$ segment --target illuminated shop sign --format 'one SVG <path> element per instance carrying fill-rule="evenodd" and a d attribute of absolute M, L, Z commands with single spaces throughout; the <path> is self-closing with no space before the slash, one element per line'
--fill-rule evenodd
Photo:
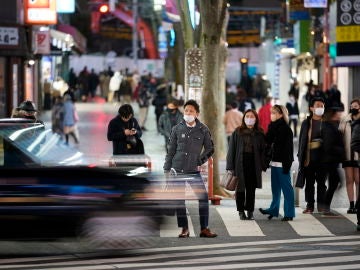
<path fill-rule="evenodd" d="M 26 0 L 24 1 L 24 5 L 25 23 L 28 24 L 56 24 L 57 22 L 56 4 L 56 0 Z"/>

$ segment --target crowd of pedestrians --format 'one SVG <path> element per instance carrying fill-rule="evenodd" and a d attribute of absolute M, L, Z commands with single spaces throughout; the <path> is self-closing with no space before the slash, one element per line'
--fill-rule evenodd
<path fill-rule="evenodd" d="M 279 105 L 268 95 L 270 87 L 258 74 L 252 84 L 248 75 L 243 73 L 243 79 L 234 91 L 228 86 L 226 97 L 227 106 L 225 126 L 228 146 L 226 169 L 231 171 L 238 179 L 235 195 L 237 209 L 241 220 L 252 220 L 253 216 L 256 188 L 261 188 L 261 178 L 258 173 L 271 167 L 271 178 L 272 202 L 268 208 L 260 208 L 259 211 L 270 219 L 279 215 L 281 191 L 284 197 L 284 214 L 283 221 L 290 221 L 295 218 L 294 199 L 294 190 L 291 182 L 290 171 L 294 158 L 293 142 L 298 140 L 298 151 L 295 155 L 299 162 L 296 184 L 298 188 L 305 188 L 305 195 L 306 207 L 303 214 L 313 214 L 315 209 L 324 216 L 337 216 L 331 209 L 331 204 L 334 194 L 341 184 L 340 169 L 344 168 L 346 179 L 346 186 L 349 203 L 348 214 L 358 214 L 358 231 L 360 227 L 359 194 L 360 109 L 359 98 L 351 101 L 349 114 L 343 116 L 344 106 L 341 100 L 341 92 L 334 83 L 327 91 L 323 91 L 311 80 L 306 84 L 307 90 L 302 103 L 308 116 L 303 120 L 299 129 L 300 115 L 301 111 L 298 104 L 300 93 L 299 83 L 295 80 L 288 93 L 288 100 L 284 105 Z M 231 130 L 228 123 L 238 121 L 241 113 L 245 116 L 240 124 Z M 254 101 L 256 98 L 260 104 L 260 109 L 256 110 Z M 254 129 L 264 136 L 255 136 Z M 265 137 L 265 146 L 260 147 Z M 249 113 L 252 119 L 247 119 Z"/>
<path fill-rule="evenodd" d="M 308 89 L 303 98 L 307 105 L 308 116 L 302 121 L 299 129 L 300 111 L 298 103 L 300 96 L 299 83 L 295 80 L 288 93 L 288 100 L 284 105 L 274 104 L 274 100 L 269 96 L 271 85 L 260 74 L 254 81 L 245 73 L 243 77 L 235 92 L 227 91 L 227 110 L 223 119 L 228 145 L 226 169 L 232 171 L 238 180 L 235 192 L 236 207 L 241 220 L 254 220 L 254 215 L 257 189 L 262 187 L 262 171 L 271 170 L 271 180 L 272 202 L 267 208 L 260 208 L 259 211 L 270 219 L 279 216 L 281 193 L 284 197 L 284 216 L 281 221 L 291 221 L 295 218 L 294 193 L 290 175 L 291 167 L 294 160 L 294 141 L 298 141 L 298 151 L 295 156 L 299 162 L 296 186 L 305 189 L 306 207 L 303 214 L 312 214 L 316 210 L 326 216 L 336 215 L 331 209 L 331 204 L 334 194 L 341 183 L 339 171 L 343 167 L 346 177 L 346 186 L 349 202 L 348 213 L 360 216 L 359 205 L 359 184 L 360 100 L 355 98 L 351 103 L 349 114 L 342 118 L 344 109 L 340 92 L 335 84 L 327 91 L 320 90 L 311 80 L 307 85 Z M 198 168 L 213 154 L 214 148 L 209 129 L 197 119 L 201 108 L 194 100 L 188 100 L 180 111 L 182 102 L 173 98 L 167 82 L 153 77 L 151 73 L 142 77 L 135 71 L 132 75 L 126 71 L 105 71 L 96 79 L 93 69 L 89 74 L 85 66 L 78 76 L 69 75 L 69 85 L 81 88 L 80 100 L 85 101 L 99 93 L 109 102 L 115 102 L 120 105 L 118 115 L 111 120 L 108 126 L 107 139 L 113 143 L 113 154 L 144 154 L 144 146 L 141 140 L 142 133 L 147 131 L 146 123 L 149 106 L 154 106 L 157 131 L 164 137 L 166 154 L 164 168 L 166 174 L 171 173 L 191 175 L 189 182 L 199 199 L 200 227 L 202 237 L 217 237 L 208 227 L 208 200 Z M 70 88 L 68 93 L 57 98 L 53 108 L 53 131 L 65 137 L 67 143 L 71 135 L 78 144 L 78 138 L 75 131 L 77 119 L 74 101 L 78 97 Z M 183 201 L 177 210 L 178 225 L 181 229 L 179 237 L 184 238 L 189 236 L 185 205 Z M 139 105 L 138 119 L 136 118 L 131 104 L 135 102 Z M 262 105 L 256 110 L 254 98 Z M 104 73 L 108 79 L 100 78 Z"/>

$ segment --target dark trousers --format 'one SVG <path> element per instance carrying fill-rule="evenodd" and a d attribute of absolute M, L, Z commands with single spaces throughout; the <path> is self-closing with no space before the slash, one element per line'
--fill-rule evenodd
<path fill-rule="evenodd" d="M 290 128 L 292 123 L 293 125 L 293 131 L 294 137 L 297 137 L 297 131 L 298 119 L 289 119 L 289 124 Z"/>
<path fill-rule="evenodd" d="M 237 211 L 241 212 L 245 210 L 252 212 L 254 211 L 255 201 L 256 179 L 256 174 L 254 160 L 254 155 L 252 154 L 244 153 L 243 160 L 244 179 L 245 183 L 245 191 L 237 191 L 236 194 L 236 201 Z"/>
<path fill-rule="evenodd" d="M 192 189 L 199 201 L 199 210 L 200 222 L 201 230 L 208 227 L 209 209 L 208 194 L 201 176 L 199 172 L 196 174 L 192 174 L 183 178 L 180 176 L 178 181 L 177 181 L 176 185 L 183 193 L 185 198 L 185 192 L 186 182 L 190 185 Z M 176 210 L 178 227 L 183 227 L 188 228 L 188 221 L 186 211 L 185 200 L 180 200 L 178 206 Z"/>
<path fill-rule="evenodd" d="M 338 164 L 330 163 L 332 164 L 327 164 L 328 176 L 328 188 L 325 194 L 324 199 L 324 203 L 327 210 L 329 211 L 332 200 L 334 194 L 340 182 L 340 176 L 338 170 Z"/>
<path fill-rule="evenodd" d="M 319 208 L 323 208 L 324 206 L 324 198 L 326 191 L 327 188 L 325 183 L 326 181 L 327 170 L 328 169 L 323 166 L 315 164 L 310 163 L 309 167 L 305 167 L 305 200 L 307 203 L 307 207 L 310 208 L 314 209 L 315 197 L 314 199 L 315 193 L 315 181 L 317 184 L 317 207 Z"/>

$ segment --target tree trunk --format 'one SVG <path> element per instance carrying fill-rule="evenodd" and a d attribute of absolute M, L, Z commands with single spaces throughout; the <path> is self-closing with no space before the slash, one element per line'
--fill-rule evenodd
<path fill-rule="evenodd" d="M 191 21 L 189 8 L 188 1 L 178 0 L 177 1 L 177 8 L 178 8 L 181 20 L 181 24 L 183 36 L 184 43 L 185 47 L 185 51 L 190 48 L 194 48 L 194 31 L 191 24 Z"/>
<path fill-rule="evenodd" d="M 204 82 L 202 96 L 202 118 L 211 131 L 215 146 L 215 152 L 213 157 L 214 161 L 214 194 L 224 195 L 223 191 L 219 186 L 219 159 L 221 155 L 220 150 L 224 135 L 220 130 L 223 130 L 222 118 L 223 112 L 221 112 L 222 105 L 220 103 L 219 96 L 225 93 L 220 94 L 219 83 L 219 73 L 224 71 L 219 69 L 220 49 L 220 40 L 224 22 L 225 21 L 226 1 L 224 0 L 204 0 L 200 2 L 200 9 L 202 25 L 202 33 L 201 37 L 203 42 L 203 50 L 204 54 L 203 61 Z"/>

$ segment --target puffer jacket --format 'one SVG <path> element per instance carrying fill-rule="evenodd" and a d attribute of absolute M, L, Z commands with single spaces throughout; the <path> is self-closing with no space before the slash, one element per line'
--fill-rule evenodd
<path fill-rule="evenodd" d="M 181 173 L 194 173 L 198 171 L 198 166 L 203 164 L 211 157 L 214 152 L 214 145 L 208 127 L 196 119 L 196 123 L 195 127 L 189 128 L 184 120 L 183 120 L 172 129 L 169 142 L 168 152 L 165 159 L 164 167 L 164 171 L 167 172 L 172 168 Z"/>

